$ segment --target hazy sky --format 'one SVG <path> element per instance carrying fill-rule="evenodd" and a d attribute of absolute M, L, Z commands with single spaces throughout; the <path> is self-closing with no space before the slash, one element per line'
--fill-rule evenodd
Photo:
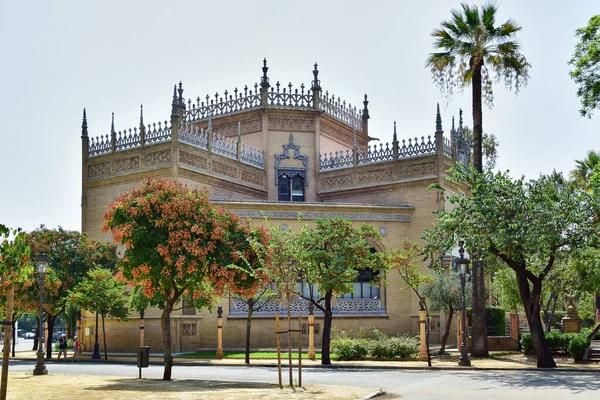
<path fill-rule="evenodd" d="M 0 85 L 0 154 L 2 177 L 0 188 L 0 223 L 29 230 L 42 224 L 80 230 L 81 162 L 81 109 L 87 108 L 90 137 L 110 133 L 110 115 L 114 110 L 116 130 L 135 127 L 138 123 L 139 107 L 143 102 L 145 123 L 169 119 L 173 84 L 182 80 L 186 99 L 241 87 L 259 82 L 263 57 L 268 58 L 270 81 L 310 85 L 313 62 L 318 61 L 322 88 L 358 105 L 366 92 L 369 96 L 369 133 L 385 142 L 391 140 L 393 121 L 397 120 L 399 139 L 434 134 L 436 102 L 441 102 L 444 129 L 448 134 L 452 117 L 462 106 L 466 123 L 471 124 L 470 97 L 468 90 L 445 104 L 424 63 L 432 49 L 431 31 L 450 16 L 450 10 L 459 6 L 459 1 L 274 1 L 18 1 L 0 0 Z M 499 84 L 495 86 L 495 107 L 483 110 L 484 131 L 494 133 L 500 141 L 498 168 L 533 178 L 555 170 L 568 172 L 589 149 L 600 150 L 600 110 L 591 120 L 578 116 L 579 103 L 567 64 L 575 45 L 574 29 L 586 25 L 592 15 L 600 13 L 598 0 L 499 0 L 499 22 L 511 17 L 524 27 L 518 36 L 531 67 L 529 84 L 516 96 Z"/>

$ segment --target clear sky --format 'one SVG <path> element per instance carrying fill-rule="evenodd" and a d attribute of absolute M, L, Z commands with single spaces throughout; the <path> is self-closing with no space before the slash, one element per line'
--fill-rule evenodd
<path fill-rule="evenodd" d="M 260 79 L 263 56 L 268 59 L 270 81 L 310 85 L 313 62 L 319 63 L 321 87 L 349 102 L 359 105 L 365 92 L 369 95 L 370 135 L 390 142 L 394 119 L 397 123 L 399 139 L 434 134 L 436 101 L 441 103 L 444 130 L 449 133 L 451 118 L 463 107 L 465 122 L 471 125 L 470 92 L 455 96 L 448 104 L 443 100 L 425 66 L 425 58 L 433 49 L 430 35 L 460 2 L 443 0 L 414 1 L 256 1 L 244 0 L 214 1 L 0 1 L 0 89 L 0 154 L 2 177 L 0 188 L 0 223 L 29 230 L 41 225 L 80 230 L 81 162 L 81 112 L 86 106 L 90 136 L 110 133 L 110 115 L 114 110 L 116 130 L 137 126 L 140 103 L 144 105 L 145 123 L 169 119 L 173 84 L 182 80 L 186 99 L 254 84 Z M 484 131 L 494 133 L 499 141 L 499 169 L 533 178 L 553 170 L 568 172 L 589 149 L 600 150 L 600 110 L 591 120 L 580 117 L 575 84 L 569 79 L 567 63 L 575 46 L 574 29 L 586 25 L 592 15 L 600 13 L 598 0 L 500 0 L 498 22 L 512 18 L 524 27 L 518 36 L 531 67 L 529 84 L 516 96 L 496 84 L 494 109 L 484 109 Z"/>

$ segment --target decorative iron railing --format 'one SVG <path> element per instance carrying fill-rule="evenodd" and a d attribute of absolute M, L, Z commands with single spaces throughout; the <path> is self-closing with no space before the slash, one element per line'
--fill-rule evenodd
<path fill-rule="evenodd" d="M 94 138 L 90 138 L 88 149 L 88 156 L 91 157 L 97 156 L 110 153 L 112 149 L 111 142 L 109 135 L 101 136 Z"/>
<path fill-rule="evenodd" d="M 313 107 L 313 95 L 311 90 L 305 92 L 305 84 L 300 84 L 301 91 L 299 92 L 297 88 L 293 91 L 292 87 L 292 83 L 288 83 L 287 90 L 285 86 L 280 90 L 281 83 L 278 81 L 276 84 L 276 90 L 273 86 L 268 94 L 269 105 L 277 107 L 309 108 Z"/>
<path fill-rule="evenodd" d="M 121 131 L 119 131 L 116 135 L 115 151 L 122 151 L 131 149 L 136 148 L 141 146 L 140 136 L 138 132 L 138 127 L 133 127 L 135 128 Z"/>
<path fill-rule="evenodd" d="M 241 149 L 240 160 L 247 164 L 253 165 L 260 168 L 264 168 L 264 152 L 255 148 L 242 143 Z"/>
<path fill-rule="evenodd" d="M 320 98 L 319 105 L 321 111 L 323 111 L 334 118 L 345 123 L 351 127 L 360 131 L 363 132 L 363 121 L 362 116 L 355 106 L 354 108 L 351 104 L 346 105 L 346 101 L 342 101 L 339 97 L 336 99 L 333 94 L 330 98 L 327 90 Z"/>
<path fill-rule="evenodd" d="M 166 121 L 164 121 L 164 126 L 161 122 L 150 124 L 148 125 L 144 136 L 144 140 L 145 144 L 155 144 L 170 141 L 171 139 L 171 128 L 170 124 Z"/>
<path fill-rule="evenodd" d="M 237 159 L 237 144 L 235 140 L 215 133 L 212 137 L 211 147 L 211 151 L 216 154 L 219 154 L 232 159 Z"/>
<path fill-rule="evenodd" d="M 429 135 L 426 140 L 425 137 L 403 140 L 401 142 L 395 141 L 390 144 L 389 143 L 369 146 L 365 149 L 345 150 L 333 153 L 331 152 L 320 155 L 320 171 L 351 167 L 354 166 L 354 151 L 357 151 L 356 165 L 362 165 L 408 158 L 418 156 L 436 154 L 437 150 L 435 140 Z M 451 147 L 449 156 L 448 150 L 445 146 L 444 151 L 447 156 L 451 157 Z"/>
<path fill-rule="evenodd" d="M 208 150 L 208 134 L 205 130 L 191 124 L 181 124 L 179 134 L 179 142 L 186 143 L 194 147 L 206 150 Z"/>
<path fill-rule="evenodd" d="M 261 103 L 261 95 L 257 84 L 254 84 L 254 90 L 250 90 L 245 86 L 243 92 L 235 88 L 232 95 L 228 91 L 224 91 L 224 97 L 215 92 L 214 100 L 208 95 L 205 96 L 206 103 L 198 97 L 195 103 L 188 99 L 188 106 L 184 113 L 184 120 L 188 122 L 200 120 L 249 109 L 260 107 Z"/>

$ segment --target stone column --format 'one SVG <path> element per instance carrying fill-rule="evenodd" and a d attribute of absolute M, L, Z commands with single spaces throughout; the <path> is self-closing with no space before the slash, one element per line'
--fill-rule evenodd
<path fill-rule="evenodd" d="M 313 307 L 311 303 L 309 306 L 308 324 L 309 342 L 308 354 L 308 358 L 312 360 L 315 360 L 316 356 L 315 357 L 314 338 L 314 318 Z"/>
<path fill-rule="evenodd" d="M 518 340 L 519 334 L 519 319 L 518 314 L 516 310 L 513 310 L 510 314 L 510 337 L 511 339 Z"/>
<path fill-rule="evenodd" d="M 217 310 L 217 336 L 218 334 L 217 341 L 217 346 L 216 357 L 220 359 L 221 358 L 223 357 L 222 333 L 222 307 L 218 305 Z"/>
<path fill-rule="evenodd" d="M 428 357 L 427 358 L 426 337 L 426 314 L 425 310 L 419 310 L 420 343 L 419 356 L 419 361 L 427 361 Z"/>

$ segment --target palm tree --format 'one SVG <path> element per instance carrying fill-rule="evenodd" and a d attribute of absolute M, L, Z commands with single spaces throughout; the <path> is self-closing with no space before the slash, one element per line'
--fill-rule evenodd
<path fill-rule="evenodd" d="M 582 160 L 575 160 L 577 167 L 570 172 L 571 177 L 576 185 L 583 188 L 588 191 L 591 190 L 591 186 L 590 179 L 593 173 L 595 168 L 600 164 L 600 153 L 593 150 L 589 150 L 586 155 L 586 158 Z"/>
<path fill-rule="evenodd" d="M 492 3 L 479 7 L 461 3 L 462 10 L 451 10 L 452 20 L 441 22 L 441 29 L 435 29 L 431 35 L 435 38 L 433 46 L 443 51 L 430 54 L 427 60 L 427 67 L 431 68 L 433 79 L 444 93 L 451 95 L 454 87 L 463 88 L 471 84 L 474 143 L 474 166 L 477 171 L 482 172 L 482 93 L 490 108 L 493 104 L 493 97 L 491 71 L 497 80 L 503 80 L 507 88 L 518 91 L 522 84 L 526 84 L 530 65 L 520 51 L 520 45 L 515 39 L 515 34 L 523 28 L 510 19 L 498 26 L 494 26 L 498 6 Z"/>
<path fill-rule="evenodd" d="M 441 51 L 429 55 L 426 64 L 431 70 L 434 81 L 446 95 L 451 96 L 455 87 L 462 89 L 470 84 L 472 89 L 473 139 L 473 163 L 476 170 L 482 173 L 482 93 L 488 106 L 493 106 L 493 96 L 491 75 L 495 75 L 497 81 L 503 80 L 506 87 L 518 91 L 521 85 L 527 82 L 530 65 L 520 51 L 520 45 L 515 39 L 516 33 L 521 30 L 520 26 L 510 19 L 496 27 L 496 15 L 498 8 L 496 4 L 490 3 L 479 7 L 461 3 L 461 9 L 451 11 L 452 19 L 441 23 L 441 28 L 434 30 L 431 34 L 434 38 L 434 46 Z M 482 262 L 475 251 L 472 272 L 473 293 L 472 300 L 473 333 L 472 356 L 488 356 L 485 316 L 485 276 Z"/>

